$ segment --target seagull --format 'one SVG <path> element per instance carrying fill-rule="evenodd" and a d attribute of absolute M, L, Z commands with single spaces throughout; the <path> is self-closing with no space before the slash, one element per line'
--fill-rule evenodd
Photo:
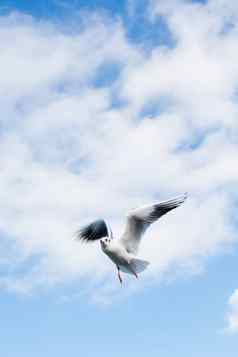
<path fill-rule="evenodd" d="M 118 278 L 122 285 L 122 277 L 120 272 L 122 272 L 134 275 L 138 280 L 138 274 L 144 271 L 148 267 L 149 262 L 138 258 L 137 255 L 142 237 L 149 226 L 168 212 L 180 206 L 184 202 L 187 197 L 187 193 L 186 193 L 178 197 L 168 200 L 151 204 L 134 209 L 127 215 L 126 223 L 124 231 L 120 238 L 114 239 L 112 231 L 110 227 L 104 219 L 99 219 L 79 229 L 75 235 L 76 239 L 87 243 L 91 242 L 100 241 L 101 249 L 112 261 L 116 265 Z"/>

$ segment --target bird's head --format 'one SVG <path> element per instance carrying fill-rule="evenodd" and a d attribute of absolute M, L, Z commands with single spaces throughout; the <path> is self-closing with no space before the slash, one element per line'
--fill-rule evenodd
<path fill-rule="evenodd" d="M 109 246 L 111 242 L 111 239 L 107 237 L 102 239 L 101 238 L 100 242 L 102 250 L 105 250 L 103 251 L 107 250 L 107 249 Z"/>

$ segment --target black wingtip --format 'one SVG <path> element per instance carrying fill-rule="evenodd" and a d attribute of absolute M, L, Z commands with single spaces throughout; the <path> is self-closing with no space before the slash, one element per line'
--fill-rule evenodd
<path fill-rule="evenodd" d="M 188 198 L 188 192 L 183 193 L 180 197 L 179 195 L 178 197 L 171 200 L 171 204 L 172 202 L 176 203 L 181 204 Z"/>
<path fill-rule="evenodd" d="M 100 239 L 104 237 L 108 237 L 109 235 L 108 229 L 106 224 L 104 220 L 103 219 L 99 219 L 81 228 L 77 231 L 76 231 L 74 236 L 76 240 L 79 240 L 83 242 L 88 243 L 93 242 Z"/>
<path fill-rule="evenodd" d="M 185 192 L 184 194 L 179 197 L 178 196 L 178 200 L 177 198 L 178 202 L 182 202 L 181 203 L 185 202 L 188 197 L 188 192 Z"/>

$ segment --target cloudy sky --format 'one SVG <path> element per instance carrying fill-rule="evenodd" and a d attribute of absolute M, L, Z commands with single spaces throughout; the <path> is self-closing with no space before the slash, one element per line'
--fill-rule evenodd
<path fill-rule="evenodd" d="M 238 286 L 237 273 L 238 247 L 238 220 L 236 210 L 238 202 L 238 97 L 238 3 L 234 0 L 187 1 L 183 0 L 120 1 L 44 0 L 37 2 L 22 0 L 1 0 L 0 11 L 0 223 L 1 354 L 5 357 L 59 356 L 72 355 L 114 357 L 132 355 L 158 357 L 190 356 L 199 357 L 232 357 L 237 355 L 238 311 Z M 118 283 L 113 265 L 102 253 L 97 245 L 86 247 L 72 241 L 72 235 L 79 225 L 99 217 L 108 219 L 116 236 L 121 233 L 127 211 L 139 205 L 169 198 L 187 191 L 190 197 L 180 209 L 173 211 L 152 227 L 142 245 L 141 255 L 152 263 L 138 281 L 126 275 L 123 289 Z"/>

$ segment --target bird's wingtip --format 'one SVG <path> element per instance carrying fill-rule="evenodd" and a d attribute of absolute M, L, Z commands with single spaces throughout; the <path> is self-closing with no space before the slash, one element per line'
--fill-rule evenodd
<path fill-rule="evenodd" d="M 185 192 L 176 198 L 175 199 L 175 200 L 177 203 L 179 205 L 185 202 L 188 197 L 188 192 Z"/>

